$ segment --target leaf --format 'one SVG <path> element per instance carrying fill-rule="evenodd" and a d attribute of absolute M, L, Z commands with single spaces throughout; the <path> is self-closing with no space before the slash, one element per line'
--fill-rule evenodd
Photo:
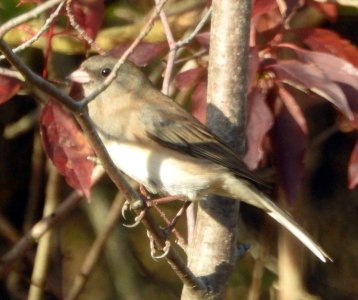
<path fill-rule="evenodd" d="M 277 8 L 277 1 L 275 0 L 255 0 L 253 5 L 252 14 L 252 18 L 254 18 L 258 17 L 263 14 L 268 13 Z"/>
<path fill-rule="evenodd" d="M 304 62 L 315 66 L 330 80 L 335 83 L 339 85 L 340 89 L 343 91 L 351 105 L 355 105 L 351 102 L 358 102 L 358 69 L 353 65 L 347 61 L 338 57 L 325 53 L 305 50 L 289 44 L 280 44 L 293 50 L 297 54 L 299 59 Z M 352 121 L 354 118 L 351 109 L 343 103 L 335 103 L 337 107 L 344 113 L 348 119 Z M 342 106 L 339 106 L 336 104 L 340 104 Z M 348 110 L 341 110 L 348 108 Z"/>
<path fill-rule="evenodd" d="M 89 199 L 92 182 L 91 176 L 94 166 L 93 162 L 87 158 L 94 155 L 94 152 L 82 132 L 81 132 L 71 116 L 58 105 L 53 102 L 48 102 L 44 107 L 40 116 L 40 127 L 43 143 L 47 154 L 58 170 L 65 178 L 67 183 L 72 187 L 82 192 Z"/>
<path fill-rule="evenodd" d="M 191 111 L 192 115 L 198 119 L 201 122 L 205 124 L 206 122 L 206 113 L 207 101 L 206 103 L 207 97 L 207 81 L 206 79 L 202 81 L 196 86 L 196 87 L 192 95 L 192 104 Z"/>
<path fill-rule="evenodd" d="M 208 49 L 210 44 L 210 32 L 201 32 L 196 35 L 195 38 L 199 43 L 203 47 Z"/>
<path fill-rule="evenodd" d="M 167 42 L 141 42 L 133 51 L 129 56 L 128 59 L 129 60 L 138 66 L 145 66 L 154 59 L 160 57 L 168 48 Z M 127 49 L 130 45 L 132 44 L 128 42 L 124 42 L 119 44 L 110 50 L 107 54 L 116 56 L 121 57 L 122 55 Z"/>
<path fill-rule="evenodd" d="M 287 89 L 286 89 L 281 85 L 279 85 L 278 90 L 279 95 L 281 99 L 285 105 L 287 109 L 297 124 L 306 135 L 308 131 L 307 126 L 306 120 L 302 111 L 298 104 L 296 102 L 294 98 L 289 92 Z"/>
<path fill-rule="evenodd" d="M 353 189 L 357 186 L 358 182 L 358 141 L 357 141 L 352 152 L 349 160 L 348 169 L 348 185 L 349 189 Z"/>
<path fill-rule="evenodd" d="M 247 151 L 244 157 L 244 161 L 250 169 L 256 169 L 264 156 L 263 143 L 264 139 L 271 128 L 272 128 L 274 119 L 273 120 L 273 115 L 266 101 L 266 93 L 267 91 L 257 86 L 255 86 L 251 91 L 248 96 L 247 118 L 246 133 Z"/>
<path fill-rule="evenodd" d="M 206 76 L 206 69 L 202 67 L 198 67 L 196 68 L 190 69 L 182 72 L 176 75 L 175 80 L 175 84 L 176 86 L 179 90 L 188 89 L 199 83 L 198 82 L 205 76 Z"/>
<path fill-rule="evenodd" d="M 270 70 L 275 73 L 277 79 L 294 87 L 301 90 L 306 91 L 308 90 L 320 96 L 335 105 L 347 118 L 352 119 L 352 112 L 349 106 L 345 95 L 339 85 L 333 82 L 318 68 L 313 64 L 305 64 L 298 61 L 290 60 L 282 61 L 276 64 L 272 64 L 266 67 L 267 70 Z"/>
<path fill-rule="evenodd" d="M 339 57 L 349 62 L 358 68 L 358 48 L 353 45 L 349 40 L 343 38 L 335 32 L 330 30 L 318 28 L 313 28 L 311 29 L 304 29 L 296 30 L 295 33 L 299 36 L 303 43 L 313 50 L 330 54 L 334 56 Z"/>
<path fill-rule="evenodd" d="M 282 106 L 275 119 L 275 125 L 272 132 L 273 140 L 275 163 L 277 167 L 279 180 L 286 196 L 287 201 L 291 204 L 293 203 L 297 196 L 302 179 L 304 167 L 303 162 L 307 137 L 306 134 L 295 121 L 289 112 L 286 106 Z"/>
<path fill-rule="evenodd" d="M 21 87 L 21 82 L 17 79 L 5 76 L 0 76 L 0 104 L 4 103 L 10 99 L 18 92 Z"/>
<path fill-rule="evenodd" d="M 80 26 L 87 34 L 87 35 L 93 39 L 95 38 L 102 24 L 104 17 L 104 0 L 73 0 L 71 4 L 72 4 L 72 12 L 74 16 L 76 21 Z"/>

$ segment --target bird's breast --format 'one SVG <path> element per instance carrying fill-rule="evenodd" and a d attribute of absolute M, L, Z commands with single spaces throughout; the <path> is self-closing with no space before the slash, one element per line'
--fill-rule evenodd
<path fill-rule="evenodd" d="M 149 147 L 132 143 L 119 143 L 115 141 L 106 141 L 105 145 L 108 152 L 116 166 L 127 175 L 139 183 L 144 185 L 152 192 L 162 192 L 171 195 L 182 195 L 186 197 L 190 200 L 195 200 L 209 193 L 211 188 L 220 177 L 216 166 L 203 160 L 199 160 L 173 150 L 165 148 L 161 146 L 155 147 Z"/>

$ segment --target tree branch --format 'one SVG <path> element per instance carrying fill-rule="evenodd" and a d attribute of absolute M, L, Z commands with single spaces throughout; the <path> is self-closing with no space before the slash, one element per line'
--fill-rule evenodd
<path fill-rule="evenodd" d="M 212 4 L 213 8 L 211 28 L 208 82 L 208 127 L 225 141 L 237 150 L 242 153 L 244 148 L 245 134 L 245 117 L 247 82 L 249 29 L 251 5 L 250 0 L 229 0 L 225 1 L 213 0 Z M 239 206 L 237 201 L 216 197 L 209 196 L 206 200 L 201 202 L 198 212 L 197 221 L 194 239 L 189 248 L 188 257 L 188 263 L 195 275 L 203 278 L 210 288 L 210 293 L 206 299 L 221 299 L 224 293 L 225 283 L 233 269 L 236 259 L 236 230 Z M 202 295 L 194 293 L 184 287 L 182 299 L 202 299 Z"/>

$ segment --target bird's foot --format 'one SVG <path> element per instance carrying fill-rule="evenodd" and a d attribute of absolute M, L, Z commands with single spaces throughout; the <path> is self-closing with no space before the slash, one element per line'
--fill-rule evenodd
<path fill-rule="evenodd" d="M 170 250 L 171 244 L 169 240 L 167 238 L 165 241 L 165 246 L 160 250 L 158 248 L 151 233 L 148 231 L 147 230 L 147 235 L 150 241 L 151 257 L 155 260 L 161 259 L 166 257 L 168 254 Z M 158 254 L 156 253 L 160 251 L 163 253 Z"/>

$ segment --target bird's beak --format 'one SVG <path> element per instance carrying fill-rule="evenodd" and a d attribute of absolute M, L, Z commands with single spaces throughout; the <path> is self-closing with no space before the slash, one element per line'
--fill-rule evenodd
<path fill-rule="evenodd" d="M 93 80 L 92 79 L 89 74 L 89 73 L 83 70 L 79 69 L 77 69 L 69 75 L 68 74 L 67 79 L 72 80 L 70 81 L 76 82 L 82 84 L 88 83 Z"/>

